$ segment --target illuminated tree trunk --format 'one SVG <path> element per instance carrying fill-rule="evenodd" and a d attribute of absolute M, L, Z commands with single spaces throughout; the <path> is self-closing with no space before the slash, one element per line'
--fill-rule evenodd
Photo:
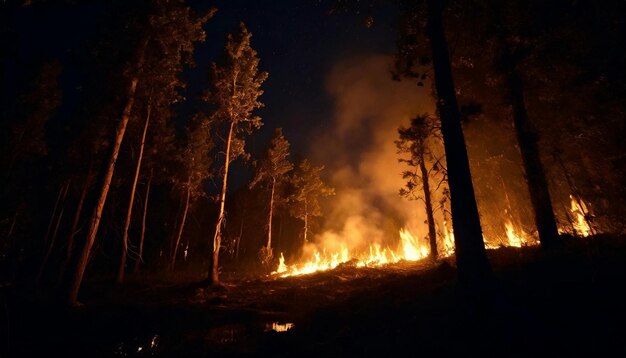
<path fill-rule="evenodd" d="M 70 305 L 78 305 L 78 295 L 90 254 L 92 250 L 98 230 L 102 213 L 108 194 L 111 182 L 115 169 L 115 165 L 124 136 L 126 129 L 134 103 L 136 89 L 138 81 L 138 75 L 132 78 L 128 88 L 126 104 L 123 111 L 121 119 L 116 129 L 115 139 L 112 150 L 101 185 L 95 207 L 91 216 L 84 246 L 79 258 L 71 283 L 67 298 Z M 143 62 L 143 50 L 137 66 L 140 69 Z M 145 50 L 145 43 L 143 47 Z"/>
<path fill-rule="evenodd" d="M 506 72 L 510 99 L 512 107 L 514 127 L 522 159 L 533 209 L 535 222 L 542 247 L 550 246 L 558 240 L 558 233 L 545 172 L 540 158 L 536 135 L 530 125 L 525 103 L 522 80 L 517 73 L 512 62 L 511 55 L 506 53 L 505 63 L 508 67 Z"/>
<path fill-rule="evenodd" d="M 41 277 L 54 247 L 55 242 L 63 215 L 65 207 L 65 202 L 67 195 L 68 190 L 70 186 L 69 180 L 62 188 L 62 193 L 60 205 L 60 209 L 58 217 L 56 218 L 56 222 L 54 226 L 53 232 L 41 265 L 36 278 L 35 282 L 38 283 Z"/>
<path fill-rule="evenodd" d="M 438 253 L 436 235 L 435 224 L 433 215 L 433 211 L 431 199 L 431 194 L 430 190 L 428 177 L 429 177 L 427 168 L 426 168 L 424 160 L 424 155 L 423 150 L 420 153 L 420 158 L 419 165 L 421 173 L 422 182 L 424 194 L 425 210 L 426 212 L 428 229 L 430 249 L 430 257 L 435 260 L 438 256 Z"/>
<path fill-rule="evenodd" d="M 220 207 L 213 240 L 213 249 L 210 264 L 209 280 L 212 285 L 219 285 L 219 254 L 221 242 L 222 228 L 224 217 L 224 212 L 227 186 L 227 182 L 230 159 L 231 144 L 234 130 L 235 122 L 231 119 L 229 133 L 227 138 L 227 142 L 225 156 L 224 172 L 222 189 L 220 197 Z"/>
<path fill-rule="evenodd" d="M 122 242 L 122 252 L 116 280 L 116 283 L 120 284 L 123 283 L 125 275 L 125 270 L 127 258 L 128 242 L 128 233 L 131 221 L 135 194 L 143 157 L 143 151 L 144 151 L 146 135 L 149 124 L 151 113 L 151 105 L 148 103 L 145 122 L 142 134 L 141 142 L 135 172 L 131 188 L 129 203 L 125 220 Z"/>
<path fill-rule="evenodd" d="M 459 282 L 465 287 L 470 287 L 474 283 L 483 283 L 490 280 L 492 274 L 490 265 L 486 255 L 470 170 L 466 147 L 462 129 L 450 63 L 448 48 L 442 21 L 444 6 L 444 0 L 427 0 L 428 12 L 427 35 L 431 45 L 434 71 L 434 79 L 437 96 L 437 109 L 441 118 L 441 124 L 447 164 L 448 177 L 451 199 L 451 206 Z"/>
<path fill-rule="evenodd" d="M 307 236 L 308 234 L 308 205 L 307 200 L 305 197 L 304 203 L 304 207 L 305 211 L 304 216 L 304 241 L 305 243 L 308 242 Z"/>
<path fill-rule="evenodd" d="M 268 232 L 267 243 L 266 247 L 268 252 L 268 256 L 272 256 L 271 244 L 272 234 L 272 221 L 273 215 L 274 197 L 275 191 L 276 179 L 273 179 L 272 183 L 272 187 L 270 199 L 270 203 L 268 219 Z"/>
<path fill-rule="evenodd" d="M 142 221 L 139 245 L 138 250 L 138 257 L 136 261 L 133 269 L 133 273 L 137 273 L 140 265 L 143 261 L 143 253 L 144 241 L 146 229 L 146 220 L 148 208 L 148 201 L 150 193 L 151 186 L 151 182 L 153 177 L 153 170 L 151 169 L 149 178 L 147 183 L 146 192 L 144 200 L 143 209 Z"/>
<path fill-rule="evenodd" d="M 190 180 L 187 186 L 186 200 L 180 225 L 178 230 L 177 237 L 173 251 L 170 264 L 170 269 L 173 270 L 175 266 L 178 248 L 180 244 L 180 242 L 185 224 L 189 206 L 190 200 L 190 191 L 191 193 L 190 184 Z"/>
<path fill-rule="evenodd" d="M 89 188 L 91 183 L 91 178 L 93 167 L 93 162 L 90 162 L 89 169 L 83 185 L 79 200 L 76 209 L 72 223 L 71 228 L 69 232 L 67 245 L 63 262 L 60 270 L 59 277 L 60 279 L 63 275 L 69 262 L 74 249 L 74 241 L 77 231 L 85 199 Z"/>

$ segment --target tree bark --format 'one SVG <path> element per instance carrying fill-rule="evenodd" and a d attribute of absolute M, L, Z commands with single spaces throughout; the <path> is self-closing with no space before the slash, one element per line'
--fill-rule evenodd
<path fill-rule="evenodd" d="M 177 254 L 178 249 L 180 242 L 185 224 L 189 206 L 190 198 L 190 181 L 187 186 L 187 189 L 185 205 L 181 221 L 177 235 L 177 237 L 173 251 L 170 264 L 170 270 L 174 270 Z"/>
<path fill-rule="evenodd" d="M 84 246 L 79 258 L 71 283 L 67 299 L 69 304 L 74 306 L 79 305 L 78 298 L 78 294 L 98 230 L 102 213 L 108 194 L 111 182 L 115 169 L 115 165 L 124 136 L 126 129 L 134 103 L 136 90 L 139 79 L 139 72 L 143 64 L 143 54 L 148 41 L 144 41 L 137 66 L 137 74 L 131 79 L 127 93 L 127 100 L 119 123 L 116 129 L 115 139 L 112 150 L 101 185 L 96 203 L 91 216 Z"/>
<path fill-rule="evenodd" d="M 308 203 L 306 198 L 305 197 L 304 203 L 305 207 L 304 222 L 304 242 L 307 243 L 308 241 L 307 237 L 308 233 Z"/>
<path fill-rule="evenodd" d="M 52 236 L 49 243 L 36 278 L 35 283 L 38 283 L 41 277 L 54 247 L 55 242 L 63 215 L 65 207 L 65 202 L 70 185 L 69 179 L 62 188 L 62 195 L 60 203 L 60 209 L 59 214 L 56 220 L 53 231 Z"/>
<path fill-rule="evenodd" d="M 149 178 L 147 184 L 143 207 L 142 223 L 138 251 L 138 257 L 136 261 L 133 269 L 133 273 L 137 273 L 140 265 L 143 261 L 143 253 L 144 241 L 146 229 L 146 219 L 147 215 L 150 191 L 151 187 L 151 183 L 153 176 L 153 170 L 151 169 Z"/>
<path fill-rule="evenodd" d="M 213 247 L 209 270 L 209 282 L 213 285 L 219 285 L 219 254 L 221 242 L 222 231 L 222 227 L 225 215 L 224 211 L 227 187 L 227 182 L 230 159 L 231 144 L 235 123 L 231 117 L 231 120 L 226 148 L 224 170 L 223 183 L 220 198 L 220 208 L 213 240 Z"/>
<path fill-rule="evenodd" d="M 93 167 L 93 162 L 90 162 L 89 169 L 83 185 L 79 200 L 76 209 L 69 234 L 68 235 L 68 240 L 64 259 L 60 270 L 59 277 L 60 279 L 63 275 L 69 262 L 74 249 L 74 241 L 76 234 L 86 196 L 91 183 L 91 179 Z"/>
<path fill-rule="evenodd" d="M 522 159 L 533 209 L 535 222 L 542 247 L 549 247 L 558 241 L 558 231 L 544 169 L 540 159 L 536 135 L 529 122 L 526 107 L 522 80 L 517 73 L 510 53 L 506 49 L 505 59 L 507 82 L 509 89 L 509 97 L 512 107 L 514 127 Z"/>
<path fill-rule="evenodd" d="M 128 246 L 128 233 L 132 216 L 132 212 L 137 184 L 141 168 L 146 137 L 147 130 L 149 125 L 151 114 L 151 104 L 149 103 L 147 107 L 146 119 L 145 120 L 136 167 L 130 193 L 130 197 L 126 215 L 122 240 L 122 251 L 116 281 L 117 284 L 122 284 L 124 280 Z"/>
<path fill-rule="evenodd" d="M 426 212 L 428 229 L 430 249 L 430 255 L 431 259 L 436 259 L 438 255 L 436 232 L 431 199 L 431 194 L 429 185 L 428 172 L 424 160 L 425 160 L 423 150 L 420 153 L 420 158 L 419 165 L 421 173 L 422 182 L 424 194 L 425 210 Z"/>
<path fill-rule="evenodd" d="M 272 255 L 271 254 L 272 229 L 273 208 L 275 191 L 276 179 L 273 179 L 270 200 L 270 202 L 268 220 L 268 230 L 267 243 L 266 247 L 268 251 L 268 254 Z"/>
<path fill-rule="evenodd" d="M 432 52 L 434 72 L 434 79 L 437 96 L 437 109 L 441 118 L 441 124 L 448 171 L 448 183 L 450 190 L 453 227 L 455 238 L 455 247 L 458 275 L 460 284 L 464 287 L 471 288 L 474 284 L 481 285 L 491 280 L 492 272 L 485 250 L 466 148 L 451 69 L 449 53 L 442 21 L 444 6 L 444 0 L 427 0 L 428 20 L 426 32 L 429 40 Z"/>

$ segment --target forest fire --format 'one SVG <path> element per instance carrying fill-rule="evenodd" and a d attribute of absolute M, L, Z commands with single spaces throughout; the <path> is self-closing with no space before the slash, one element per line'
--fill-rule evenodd
<path fill-rule="evenodd" d="M 345 243 L 339 243 L 339 251 L 329 252 L 324 248 L 320 251 L 316 248 L 310 257 L 292 265 L 286 265 L 283 253 L 280 254 L 279 265 L 277 270 L 271 274 L 282 277 L 295 276 L 330 270 L 335 268 L 342 264 L 345 264 L 357 267 L 375 267 L 402 261 L 416 261 L 428 256 L 429 252 L 428 243 L 422 242 L 407 229 L 403 228 L 399 230 L 400 241 L 395 251 L 388 247 L 383 247 L 377 243 L 373 243 L 367 246 L 367 249 L 360 252 L 350 252 Z"/>
<path fill-rule="evenodd" d="M 592 229 L 589 223 L 587 218 L 589 214 L 587 207 L 583 200 L 575 198 L 573 195 L 570 195 L 570 218 L 573 229 L 576 234 L 582 237 L 589 237 L 592 233 Z"/>
<path fill-rule="evenodd" d="M 529 245 L 529 240 L 527 239 L 527 235 L 523 234 L 519 229 L 518 231 L 510 220 L 505 223 L 506 234 L 508 241 L 508 246 L 519 247 L 525 246 Z"/>
<path fill-rule="evenodd" d="M 367 246 L 367 249 L 360 252 L 350 251 L 345 244 L 341 242 L 339 251 L 332 251 L 325 248 L 315 249 L 310 256 L 290 265 L 286 264 L 284 254 L 280 254 L 278 267 L 271 275 L 282 277 L 304 275 L 316 272 L 331 270 L 342 264 L 346 264 L 356 267 L 377 267 L 402 261 L 418 261 L 429 256 L 430 250 L 427 240 L 421 240 L 408 229 L 402 228 L 399 232 L 399 240 L 397 249 L 393 250 L 389 247 L 383 247 L 377 243 L 373 243 Z M 483 237 L 486 249 L 497 249 L 503 246 L 519 248 L 539 244 L 536 240 L 522 229 L 514 224 L 510 219 L 504 223 L 506 236 L 494 241 L 487 237 Z M 454 233 L 443 225 L 444 230 L 438 239 L 439 257 L 447 257 L 454 254 Z M 585 221 L 579 221 L 574 224 L 578 233 L 582 236 L 589 236 L 590 229 Z M 580 211 L 572 210 L 573 214 Z"/>
<path fill-rule="evenodd" d="M 429 257 L 430 249 L 427 239 L 421 240 L 408 229 L 402 227 L 399 231 L 399 240 L 397 248 L 393 250 L 389 247 L 384 247 L 377 243 L 370 243 L 364 251 L 350 251 L 345 243 L 339 243 L 339 250 L 333 251 L 324 247 L 314 249 L 310 255 L 290 265 L 286 264 L 284 254 L 280 253 L 278 268 L 270 274 L 281 277 L 296 276 L 331 270 L 343 264 L 359 268 L 366 267 L 378 267 L 403 261 L 416 261 Z M 522 247 L 536 244 L 535 240 L 530 240 L 530 235 L 525 233 L 509 220 L 505 224 L 506 237 L 496 242 L 484 237 L 486 249 L 496 249 L 503 246 L 516 247 Z M 444 229 L 438 240 L 439 257 L 448 257 L 454 253 L 454 233 L 443 224 Z"/>

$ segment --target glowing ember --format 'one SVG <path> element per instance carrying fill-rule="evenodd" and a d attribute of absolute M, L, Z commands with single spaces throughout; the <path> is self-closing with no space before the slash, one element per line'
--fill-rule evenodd
<path fill-rule="evenodd" d="M 292 329 L 295 325 L 292 323 L 286 323 L 272 322 L 271 325 L 266 325 L 266 331 L 285 332 L 286 332 Z"/>

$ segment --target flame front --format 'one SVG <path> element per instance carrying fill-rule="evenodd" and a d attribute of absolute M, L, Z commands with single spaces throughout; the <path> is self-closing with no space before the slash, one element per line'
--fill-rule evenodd
<path fill-rule="evenodd" d="M 286 265 L 284 255 L 280 254 L 278 269 L 272 273 L 284 277 L 307 274 L 319 271 L 325 271 L 333 269 L 344 263 L 353 265 L 357 267 L 375 267 L 392 263 L 396 263 L 403 260 L 408 261 L 416 261 L 429 255 L 430 250 L 425 240 L 420 240 L 407 229 L 404 228 L 399 231 L 400 241 L 397 249 L 393 250 L 388 247 L 383 247 L 377 243 L 370 244 L 367 249 L 361 252 L 350 252 L 345 244 L 341 243 L 338 251 L 330 253 L 325 249 L 319 250 L 314 250 L 310 257 L 300 264 Z"/>

